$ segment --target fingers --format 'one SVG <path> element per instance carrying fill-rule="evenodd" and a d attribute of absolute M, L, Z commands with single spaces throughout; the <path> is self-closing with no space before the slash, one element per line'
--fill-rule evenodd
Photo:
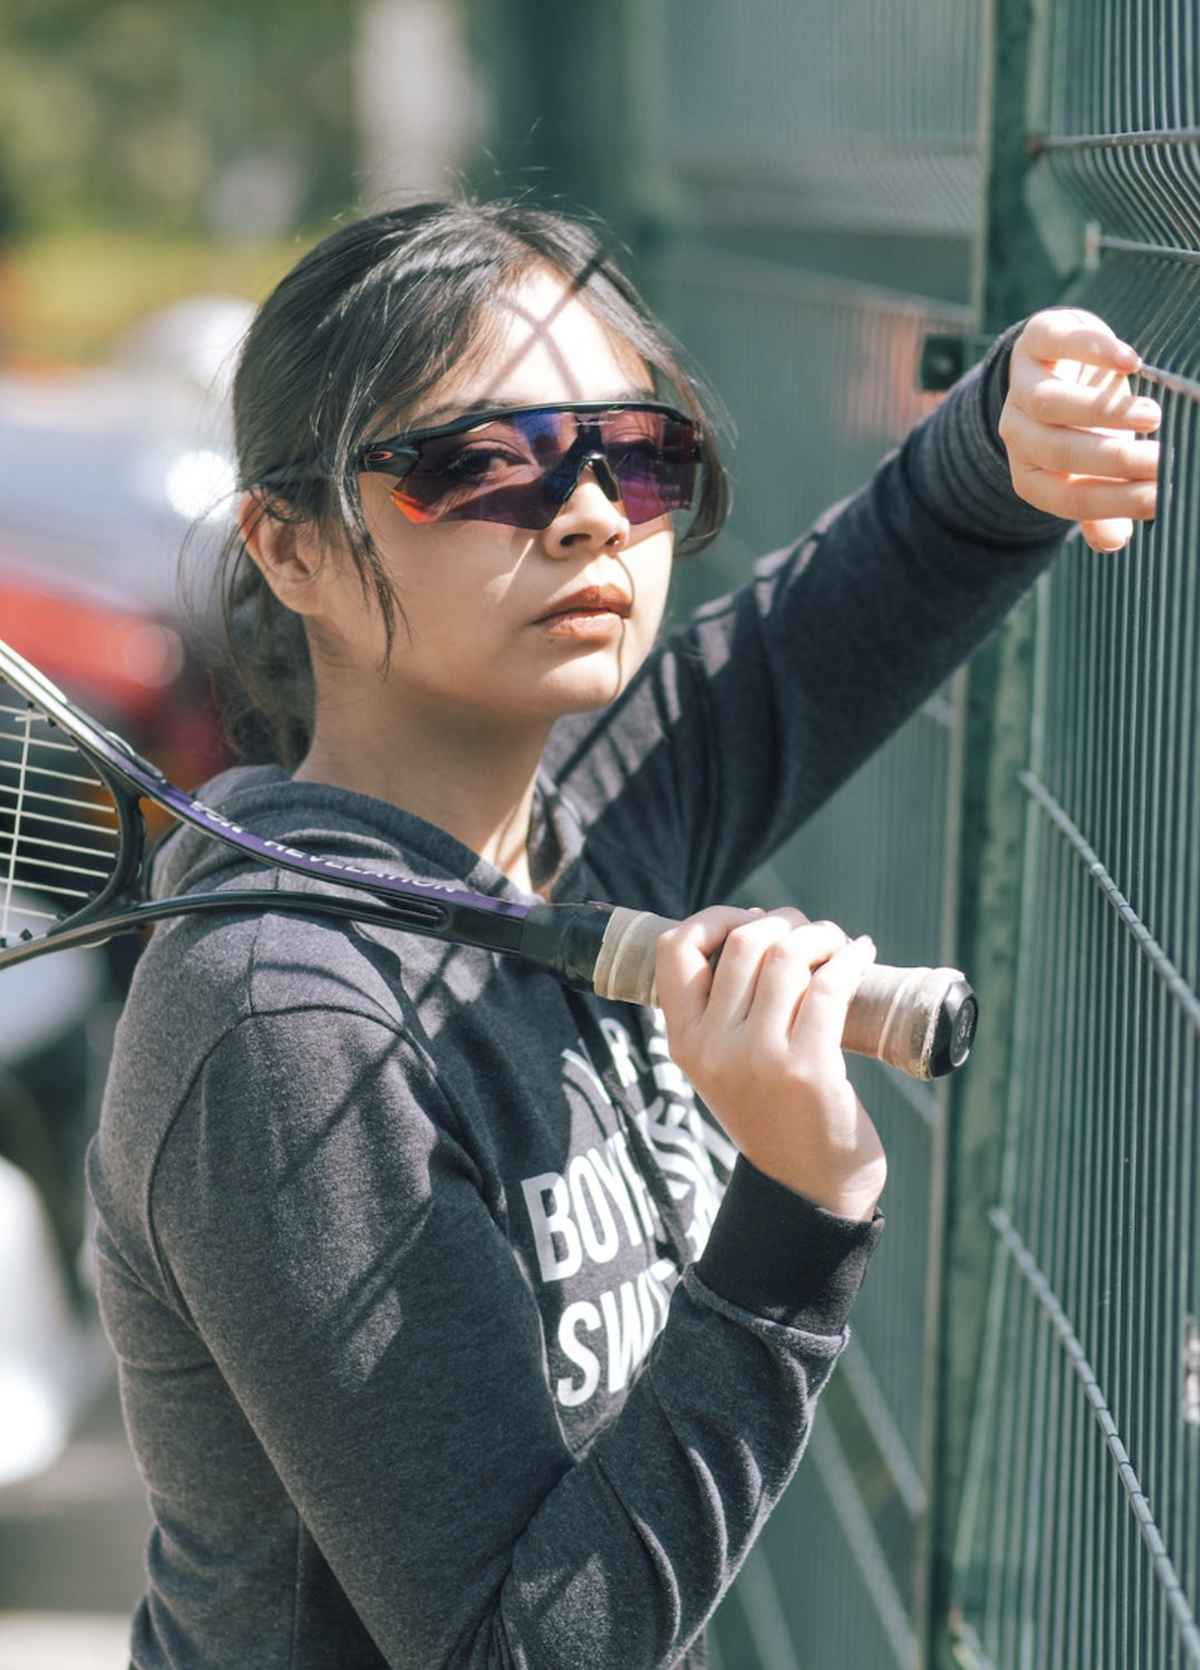
<path fill-rule="evenodd" d="M 801 911 L 788 907 L 768 913 L 721 906 L 702 911 L 661 936 L 657 945 L 656 968 L 659 999 L 675 1033 L 693 1031 L 701 1026 L 728 1034 L 745 1023 L 753 1008 L 757 1017 L 759 984 L 770 968 L 771 1011 L 780 1036 L 785 1036 L 795 1007 L 812 968 L 847 943 L 844 931 L 831 922 L 811 923 Z M 775 989 L 790 978 L 794 983 L 786 1014 L 778 1018 L 782 1000 Z M 786 946 L 788 954 L 777 968 L 767 954 Z"/>
<path fill-rule="evenodd" d="M 661 1005 L 668 1018 L 687 1031 L 693 1029 L 704 1016 L 714 977 L 710 957 L 725 941 L 732 929 L 757 919 L 764 913 L 730 906 L 713 906 L 689 918 L 659 937 L 656 948 L 656 984 Z"/>
<path fill-rule="evenodd" d="M 1014 360 L 1019 356 L 1039 359 L 1045 363 L 1066 359 L 1073 359 L 1130 373 L 1138 369 L 1142 362 L 1136 349 L 1119 339 L 1103 319 L 1085 309 L 1069 308 L 1043 309 L 1030 319 L 1014 347 Z"/>
<path fill-rule="evenodd" d="M 758 977 L 743 1016 L 743 1025 L 755 1031 L 765 1047 L 787 1047 L 797 1012 L 810 985 L 815 969 L 847 945 L 847 935 L 833 923 L 821 922 L 810 926 L 806 931 L 794 930 L 770 946 L 764 953 L 759 964 Z"/>
<path fill-rule="evenodd" d="M 1138 438 L 1127 433 L 1065 427 L 1050 427 L 1032 418 L 1015 402 L 1005 422 L 1004 438 L 1012 458 L 1046 470 L 1075 475 L 1133 481 L 1157 479 L 1161 448 L 1157 440 Z"/>
<path fill-rule="evenodd" d="M 846 944 L 845 931 L 828 921 L 812 923 L 801 912 L 785 907 L 735 929 L 725 942 L 713 979 L 705 1022 L 726 1031 L 745 1024 L 753 1009 L 756 1026 L 763 1024 L 758 1014 L 762 984 L 772 969 L 777 980 L 768 982 L 768 991 L 774 993 L 780 969 L 799 983 L 792 1000 L 793 1009 L 814 966 Z M 791 1009 L 779 1027 L 779 1035 L 785 1037 Z"/>
<path fill-rule="evenodd" d="M 1132 394 L 1126 377 L 1117 374 L 1125 347 L 1096 316 L 1075 309 L 1055 309 L 1033 317 L 1014 349 L 1008 395 L 1000 423 L 1000 434 L 1008 452 L 1013 485 L 1023 499 L 1046 512 L 1080 524 L 1083 537 L 1093 549 L 1114 551 L 1131 539 L 1134 522 L 1152 520 L 1157 512 L 1161 446 L 1146 436 L 1161 424 L 1162 410 L 1156 401 Z"/>
<path fill-rule="evenodd" d="M 1023 498 L 1038 508 L 1069 521 L 1083 522 L 1114 518 L 1145 521 L 1153 519 L 1157 511 L 1158 494 L 1157 483 L 1140 481 L 1126 483 L 1089 476 L 1066 476 L 1013 459 L 1011 465 L 1014 485 Z"/>
<path fill-rule="evenodd" d="M 1114 552 L 1123 548 L 1133 536 L 1133 521 L 1119 518 L 1081 521 L 1081 531 L 1086 542 L 1093 550 L 1101 552 Z"/>
<path fill-rule="evenodd" d="M 876 946 L 866 935 L 848 943 L 814 972 L 797 1012 L 791 1035 L 794 1048 L 807 1057 L 819 1061 L 839 1052 L 849 1005 L 866 971 L 876 959 Z"/>
<path fill-rule="evenodd" d="M 1110 372 L 1098 376 L 1088 375 L 1085 366 L 1073 365 L 1070 379 L 1026 355 L 1019 358 L 1014 351 L 1010 367 L 1009 392 L 1011 402 L 1037 423 L 1106 428 L 1144 432 L 1158 428 L 1162 419 L 1161 407 L 1152 398 L 1136 395 L 1130 390 L 1127 378 Z"/>

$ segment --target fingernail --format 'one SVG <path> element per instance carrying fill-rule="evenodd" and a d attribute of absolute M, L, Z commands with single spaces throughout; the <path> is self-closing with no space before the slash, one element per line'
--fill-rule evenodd
<path fill-rule="evenodd" d="M 1131 415 L 1136 418 L 1159 422 L 1162 416 L 1161 407 L 1154 400 L 1146 398 L 1139 398 L 1133 402 L 1131 409 Z"/>
<path fill-rule="evenodd" d="M 1135 369 L 1140 367 L 1143 363 L 1140 355 L 1137 350 L 1127 343 L 1122 343 L 1118 350 L 1118 354 L 1121 359 Z"/>
<path fill-rule="evenodd" d="M 873 950 L 877 949 L 874 940 L 868 935 L 864 934 L 856 938 L 853 943 L 857 947 L 868 948 Z"/>

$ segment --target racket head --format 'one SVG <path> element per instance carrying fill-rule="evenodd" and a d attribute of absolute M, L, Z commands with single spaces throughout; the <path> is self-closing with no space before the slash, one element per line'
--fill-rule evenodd
<path fill-rule="evenodd" d="M 223 900 L 211 895 L 146 903 L 146 838 L 139 803 L 143 798 L 258 863 L 352 889 L 368 896 L 361 917 L 386 923 L 420 933 L 499 950 L 519 951 L 528 905 L 373 869 L 321 854 L 305 852 L 244 828 L 173 784 L 123 740 L 73 704 L 47 677 L 0 639 L 0 700 L 11 741 L 1 750 L 11 763 L 3 777 L 14 786 L 5 798 L 10 827 L 0 824 L 0 931 L 10 942 L 0 948 L 0 968 L 68 940 L 67 931 L 114 918 L 112 932 L 124 932 L 165 916 L 221 907 Z M 86 827 L 75 831 L 86 850 L 70 853 L 67 841 L 56 857 L 33 843 L 38 820 L 25 814 L 29 806 L 50 817 L 56 788 L 61 802 L 53 816 L 79 815 Z M 62 859 L 76 873 L 57 882 L 49 864 Z M 114 831 L 117 839 L 94 840 L 89 832 L 102 827 Z M 23 901 L 18 923 L 14 899 L 28 889 L 36 902 Z M 37 742 L 39 775 L 35 784 L 29 752 Z M 230 896 L 224 908 L 249 908 L 249 895 L 241 905 Z M 97 943 L 107 935 L 97 924 L 90 942 Z M 104 807 L 102 815 L 88 815 L 92 805 Z M 56 752 L 63 775 L 54 778 Z M 99 853 L 113 853 L 107 869 Z"/>
<path fill-rule="evenodd" d="M 76 725 L 65 696 L 6 646 L 0 648 L 0 966 L 28 954 L 30 947 L 67 929 L 110 914 L 136 897 L 145 850 L 145 837 L 136 794 L 108 756 L 104 733 L 83 719 Z"/>

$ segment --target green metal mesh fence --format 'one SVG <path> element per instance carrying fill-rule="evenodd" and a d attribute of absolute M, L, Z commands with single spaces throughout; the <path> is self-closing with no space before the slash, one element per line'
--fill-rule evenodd
<path fill-rule="evenodd" d="M 1002 1195 L 990 1213 L 996 1248 L 988 1337 L 954 1561 L 964 1660 L 1005 1666 L 1161 1667 L 1200 1663 L 1200 1180 L 1196 1127 L 1200 1104 L 1200 492 L 1197 487 L 1200 410 L 1200 133 L 1197 129 L 1200 33 L 1192 4 L 1058 1 L 1047 17 L 1046 131 L 1037 139 L 1038 168 L 1089 222 L 1088 270 L 1071 295 L 1137 345 L 1151 368 L 1143 389 L 1163 402 L 1164 489 L 1157 518 L 1123 558 L 1099 559 L 1075 541 L 1037 595 L 1035 724 L 1022 787 L 1028 803 L 1015 1053 Z"/>
<path fill-rule="evenodd" d="M 1145 385 L 1164 399 L 1164 476 L 1172 483 L 1156 522 L 1126 558 L 1098 559 L 1076 540 L 1037 597 L 1035 726 L 1024 790 L 1029 805 L 1016 1038 L 1003 1191 L 989 1206 L 997 1256 L 981 1373 L 973 1391 L 970 1471 L 954 1548 L 957 1651 L 999 1665 L 1127 1666 L 1199 1662 L 1191 1610 L 1200 1558 L 1200 1289 L 1195 1219 L 1200 883 L 1196 442 L 1200 198 L 1195 104 L 1200 34 L 1190 5 L 1043 5 L 1028 98 L 1037 168 L 1031 187 L 1059 244 L 1088 222 L 1083 275 L 1064 296 L 1101 314 L 1158 369 Z M 869 9 L 894 49 L 855 50 L 868 11 L 819 7 L 799 25 L 768 6 L 751 31 L 708 15 L 690 29 L 669 108 L 679 217 L 655 270 L 661 299 L 740 417 L 743 441 L 731 538 L 684 600 L 736 578 L 747 556 L 778 541 L 859 480 L 923 410 L 911 381 L 921 332 L 968 326 L 967 312 L 930 299 L 953 296 L 952 261 L 920 297 L 846 281 L 874 272 L 911 279 L 904 240 L 965 235 L 976 219 L 979 8 Z M 822 1432 L 717 1629 L 729 1660 L 739 1665 L 914 1664 L 923 1653 L 923 1542 L 932 1411 L 927 1331 L 954 1329 L 954 1316 L 936 1312 L 938 1099 L 868 1067 L 855 1070 L 889 1149 L 889 1252 L 856 1306 L 855 1339 L 825 1401 Z M 792 899 L 857 929 L 869 924 L 893 960 L 927 961 L 945 947 L 944 878 L 952 865 L 954 697 L 947 690 L 865 769 L 755 882 L 763 903 Z M 731 72 L 699 118 L 688 100 L 719 60 Z M 808 1528 L 823 1521 L 839 1529 L 817 1552 Z M 789 458 L 763 444 L 770 434 L 789 436 Z"/>
<path fill-rule="evenodd" d="M 550 184 L 613 213 L 634 239 L 650 292 L 738 417 L 734 516 L 721 546 L 679 570 L 680 609 L 742 580 L 749 558 L 798 536 L 836 497 L 853 491 L 932 403 L 914 386 L 922 336 L 993 328 L 1055 301 L 1090 307 L 1142 351 L 1165 409 L 1163 504 L 1128 555 L 1096 557 L 1076 539 L 994 647 L 924 709 L 754 881 L 759 903 L 792 902 L 875 936 L 888 962 L 965 959 L 981 990 L 1014 994 L 985 1008 L 976 1059 L 952 1091 L 928 1092 L 862 1062 L 851 1069 L 889 1150 L 886 1244 L 855 1307 L 852 1342 L 827 1389 L 807 1457 L 715 1623 L 717 1670 L 974 1665 L 1101 1670 L 1200 1664 L 1193 1610 L 1200 1596 L 1200 1249 L 1197 1244 L 1200 1015 L 1200 436 L 1200 16 L 1191 0 L 750 0 L 737 7 L 682 0 L 613 0 L 611 11 L 504 0 L 495 40 L 513 74 L 507 105 L 518 128 L 542 100 Z M 532 75 L 550 29 L 562 75 Z"/>

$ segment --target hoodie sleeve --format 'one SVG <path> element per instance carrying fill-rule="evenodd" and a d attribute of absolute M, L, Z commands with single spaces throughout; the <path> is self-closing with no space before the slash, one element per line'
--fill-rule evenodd
<path fill-rule="evenodd" d="M 334 1574 L 388 1664 L 401 1669 L 668 1670 L 702 1629 L 794 1471 L 806 1445 L 816 1399 L 847 1339 L 845 1320 L 884 1220 L 855 1224 L 816 1207 L 740 1161 L 706 1253 L 675 1285 L 666 1324 L 619 1414 L 582 1455 L 567 1449 L 550 1394 L 540 1313 L 436 1086 L 404 1037 L 357 1012 L 253 1014 L 231 1029 L 209 1057 L 161 1152 L 153 1189 L 153 1226 L 165 1274 Z"/>
<path fill-rule="evenodd" d="M 825 802 L 995 629 L 1056 553 L 1070 524 L 1035 509 L 1015 494 L 997 427 L 1006 392 L 1009 359 L 1023 322 L 1003 333 L 986 356 L 880 465 L 866 487 L 827 510 L 798 542 L 760 561 L 746 586 L 702 608 L 652 656 L 621 701 L 591 725 L 556 740 L 558 779 L 588 812 L 592 839 L 660 877 L 678 874 L 680 853 L 687 855 L 688 909 L 721 900 Z"/>

